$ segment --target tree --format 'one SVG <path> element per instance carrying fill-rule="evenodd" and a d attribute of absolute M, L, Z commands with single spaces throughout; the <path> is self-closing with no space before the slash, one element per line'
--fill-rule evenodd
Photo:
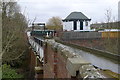
<path fill-rule="evenodd" d="M 54 30 L 62 30 L 62 22 L 61 18 L 57 17 L 53 17 L 49 19 L 47 23 L 47 29 Z"/>
<path fill-rule="evenodd" d="M 26 48 L 27 43 L 25 37 L 25 30 L 27 27 L 27 21 L 24 15 L 20 13 L 20 8 L 18 4 L 16 3 L 18 2 L 2 2 L 2 48 L 3 46 L 2 50 L 2 54 L 1 52 L 0 56 L 2 56 L 3 60 L 3 62 L 8 62 L 17 58 L 22 54 L 24 53 L 27 47 Z"/>
<path fill-rule="evenodd" d="M 117 29 L 118 23 L 117 22 L 115 22 L 116 21 L 115 16 L 112 15 L 112 9 L 108 9 L 106 10 L 105 17 L 106 17 L 106 24 L 105 25 L 107 26 L 107 29 L 109 29 L 109 31 L 108 32 L 106 32 L 107 38 L 106 39 L 104 39 L 104 43 L 107 51 L 113 52 L 113 53 L 118 53 L 118 46 L 119 44 L 118 43 L 119 36 L 115 38 L 111 38 L 111 35 L 112 33 L 110 32 L 110 29 L 112 29 L 113 27 L 116 27 Z M 112 27 L 112 26 L 114 26 Z M 117 32 L 116 32 L 118 34 Z M 113 44 L 114 43 L 114 44 Z M 112 46 L 111 46 L 112 45 Z"/>
<path fill-rule="evenodd" d="M 105 14 L 106 18 L 107 28 L 110 28 L 111 25 L 110 24 L 112 17 L 112 10 L 111 9 L 107 9 Z"/>
<path fill-rule="evenodd" d="M 2 64 L 2 70 L 3 70 L 2 74 L 2 78 L 4 79 L 8 78 L 6 79 L 10 78 L 8 79 L 19 78 L 23 78 L 23 75 L 19 74 L 13 69 L 9 66 L 11 65 L 4 64 L 3 66 Z"/>
<path fill-rule="evenodd" d="M 24 70 L 23 65 L 26 63 L 24 63 L 26 59 L 25 59 L 27 54 L 26 54 L 28 50 L 26 34 L 25 31 L 28 25 L 28 21 L 27 21 L 25 16 L 20 12 L 20 6 L 16 3 L 18 2 L 9 2 L 12 0 L 5 2 L 0 2 L 0 13 L 3 15 L 1 16 L 0 17 L 2 17 L 2 33 L 0 33 L 1 36 L 2 34 L 2 38 L 0 36 L 0 39 L 2 39 L 2 51 L 0 54 L 0 60 L 2 56 L 2 60 L 3 78 L 21 78 L 21 75 L 17 74 L 16 72 L 16 68 L 20 68 Z M 5 65 L 5 64 L 9 64 L 10 65 Z M 0 46 L 1 48 L 1 43 Z"/>

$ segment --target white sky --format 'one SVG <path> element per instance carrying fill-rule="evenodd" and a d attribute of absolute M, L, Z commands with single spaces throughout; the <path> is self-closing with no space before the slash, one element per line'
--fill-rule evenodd
<path fill-rule="evenodd" d="M 104 22 L 105 20 L 105 15 L 106 9 L 112 9 L 112 16 L 114 16 L 117 20 L 118 18 L 118 1 L 120 0 L 19 0 L 18 3 L 19 3 L 21 7 L 21 11 L 28 17 L 29 17 L 29 18 L 32 22 L 36 16 L 36 21 L 34 22 L 47 22 L 49 18 L 53 17 L 54 16 L 58 16 L 63 19 L 67 17 L 70 13 L 76 11 L 81 12 L 87 16 L 87 17 L 92 19 L 91 23 L 98 22 Z"/>

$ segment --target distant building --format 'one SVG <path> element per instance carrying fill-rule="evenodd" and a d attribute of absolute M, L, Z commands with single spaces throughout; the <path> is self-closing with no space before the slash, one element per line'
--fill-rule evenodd
<path fill-rule="evenodd" d="M 92 24 L 90 25 L 91 29 L 120 29 L 119 26 L 120 26 L 120 22 L 110 22 L 109 24 L 107 23 L 100 23 Z"/>
<path fill-rule="evenodd" d="M 120 0 L 118 3 L 118 21 L 120 21 Z"/>
<path fill-rule="evenodd" d="M 71 14 L 66 17 L 63 21 L 63 30 L 66 31 L 72 31 L 70 30 L 77 31 L 85 31 L 90 30 L 90 23 L 91 19 L 87 18 L 82 12 L 72 12 Z"/>

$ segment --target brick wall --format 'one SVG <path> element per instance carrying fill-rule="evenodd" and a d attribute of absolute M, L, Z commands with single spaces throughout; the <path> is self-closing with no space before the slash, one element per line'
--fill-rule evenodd
<path fill-rule="evenodd" d="M 70 78 L 71 77 L 68 72 L 66 68 L 66 59 L 60 54 L 53 50 L 51 45 L 47 45 L 45 49 L 45 53 L 44 54 L 46 59 L 44 59 L 48 61 L 45 61 L 44 66 L 44 78 Z"/>
<path fill-rule="evenodd" d="M 68 72 L 66 68 L 66 64 L 67 60 L 62 56 L 60 55 L 62 54 L 57 54 L 57 61 L 58 59 L 57 66 L 57 78 L 70 78 L 71 77 Z"/>
<path fill-rule="evenodd" d="M 47 45 L 45 49 L 45 53 L 44 53 L 46 60 L 43 67 L 44 67 L 44 78 L 54 78 L 55 77 L 54 70 L 54 53 L 51 48 L 51 47 Z"/>
<path fill-rule="evenodd" d="M 78 46 L 79 46 L 83 47 L 81 46 L 88 48 L 98 50 L 105 52 L 107 52 L 115 54 L 119 54 L 118 51 L 118 44 L 119 46 L 118 41 L 120 38 L 119 39 L 117 38 L 108 38 L 110 39 L 106 38 L 101 38 L 103 39 L 93 39 L 79 40 L 67 40 L 63 42 L 65 42 L 74 44 Z M 111 45 L 112 45 L 112 46 L 111 47 Z"/>
<path fill-rule="evenodd" d="M 30 67 L 30 72 L 29 76 L 32 80 L 34 78 L 35 72 L 36 59 L 36 55 L 35 57 L 33 50 L 32 52 L 32 49 L 30 49 L 30 65 L 29 63 Z"/>
<path fill-rule="evenodd" d="M 104 51 L 105 49 L 104 43 L 104 39 L 93 39 L 89 40 L 75 40 L 67 41 L 76 45 L 85 47 L 90 48 L 102 50 Z"/>
<path fill-rule="evenodd" d="M 31 48 L 30 49 L 29 58 L 30 56 L 29 63 L 29 79 L 32 80 L 36 78 L 38 80 L 40 79 L 38 78 L 43 78 L 43 70 L 39 71 L 39 73 L 37 73 L 37 70 L 36 72 L 35 67 L 41 67 L 42 69 L 42 64 L 37 57 Z"/>

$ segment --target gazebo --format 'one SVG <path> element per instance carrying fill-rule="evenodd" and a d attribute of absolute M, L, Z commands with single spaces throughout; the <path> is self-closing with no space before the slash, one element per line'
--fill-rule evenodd
<path fill-rule="evenodd" d="M 76 31 L 74 30 L 79 31 L 86 31 L 90 30 L 90 21 L 92 20 L 87 17 L 81 12 L 72 12 L 71 14 L 67 16 L 63 21 L 62 19 L 63 23 L 63 30 L 66 31 L 72 31 L 70 30 Z"/>

